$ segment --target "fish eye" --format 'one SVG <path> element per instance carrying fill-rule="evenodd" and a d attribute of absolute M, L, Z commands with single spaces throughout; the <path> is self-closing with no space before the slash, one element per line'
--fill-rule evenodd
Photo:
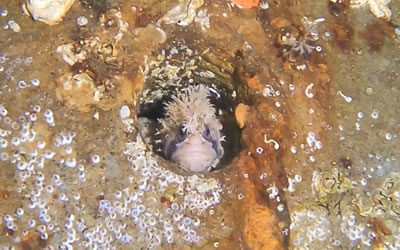
<path fill-rule="evenodd" d="M 206 125 L 205 129 L 203 133 L 203 134 L 205 137 L 209 137 L 211 133 L 211 132 L 210 128 Z"/>
<path fill-rule="evenodd" d="M 177 138 L 179 142 L 180 142 L 186 139 L 187 135 L 187 133 L 184 128 L 184 125 L 180 125 L 178 128 L 177 134 Z"/>

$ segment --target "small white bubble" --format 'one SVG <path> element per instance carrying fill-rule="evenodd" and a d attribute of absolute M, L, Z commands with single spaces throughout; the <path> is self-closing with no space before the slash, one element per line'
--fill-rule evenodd
<path fill-rule="evenodd" d="M 74 168 L 76 166 L 76 162 L 75 158 L 67 158 L 64 163 L 66 164 L 64 165 L 70 168 Z"/>
<path fill-rule="evenodd" d="M 80 16 L 77 18 L 77 22 L 79 26 L 84 26 L 88 24 L 88 19 L 84 16 Z"/>
<path fill-rule="evenodd" d="M 361 183 L 362 186 L 367 186 L 367 180 L 364 178 L 363 178 L 360 183 Z"/>
<path fill-rule="evenodd" d="M 266 1 L 262 1 L 261 3 L 260 1 L 260 5 L 259 3 L 260 8 L 265 10 L 269 8 L 269 3 Z"/>
<path fill-rule="evenodd" d="M 355 123 L 356 129 L 358 131 L 362 130 L 361 129 L 360 123 L 358 122 Z"/>
<path fill-rule="evenodd" d="M 392 140 L 393 137 L 392 136 L 390 133 L 387 133 L 385 137 L 387 141 L 388 139 L 389 141 Z"/>
<path fill-rule="evenodd" d="M 396 35 L 398 35 L 399 37 L 400 33 L 400 27 L 396 27 L 395 30 Z"/>
<path fill-rule="evenodd" d="M 364 118 L 364 113 L 362 112 L 358 112 L 358 118 L 360 119 Z"/>
<path fill-rule="evenodd" d="M 8 15 L 8 10 L 7 9 L 3 9 L 5 10 L 1 11 L 0 15 L 4 17 Z"/>
<path fill-rule="evenodd" d="M 123 105 L 120 109 L 120 117 L 121 119 L 125 119 L 129 118 L 130 114 L 130 110 L 128 106 L 127 105 Z"/>
<path fill-rule="evenodd" d="M 31 81 L 31 85 L 36 87 L 40 85 L 40 81 L 38 79 L 34 79 L 32 80 Z"/>
<path fill-rule="evenodd" d="M 301 175 L 297 174 L 296 174 L 294 179 L 295 179 L 296 182 L 299 183 L 303 180 L 302 179 Z"/>
<path fill-rule="evenodd" d="M 371 115 L 372 118 L 374 119 L 378 119 L 380 114 L 379 110 L 375 109 L 374 109 Z"/>
<path fill-rule="evenodd" d="M 100 162 L 100 156 L 96 154 L 92 156 L 91 159 L 92 163 L 96 164 Z"/>
<path fill-rule="evenodd" d="M 27 65 L 31 64 L 33 60 L 32 57 L 28 57 L 24 59 L 24 64 Z"/>
<path fill-rule="evenodd" d="M 28 87 L 27 83 L 25 81 L 21 80 L 19 81 L 18 82 L 18 87 L 22 89 Z"/>

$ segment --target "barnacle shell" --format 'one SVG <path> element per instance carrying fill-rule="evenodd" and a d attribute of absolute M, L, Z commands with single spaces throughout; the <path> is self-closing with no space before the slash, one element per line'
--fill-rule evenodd
<path fill-rule="evenodd" d="M 331 172 L 319 172 L 315 171 L 313 176 L 312 185 L 313 191 L 317 197 L 326 197 L 331 194 L 343 193 L 350 189 L 352 185 L 350 179 L 341 175 L 338 169 L 334 168 Z"/>
<path fill-rule="evenodd" d="M 396 172 L 394 172 L 386 178 L 382 185 L 382 188 L 377 190 L 376 194 L 374 196 L 374 201 L 376 202 L 388 210 L 394 213 L 394 215 L 400 215 L 400 173 Z"/>
<path fill-rule="evenodd" d="M 193 21 L 196 16 L 196 10 L 203 5 L 204 1 L 205 0 L 180 0 L 178 4 L 170 10 L 169 10 L 167 14 L 159 20 L 159 24 L 160 23 L 164 22 L 168 24 L 177 24 L 182 26 L 186 26 L 192 23 Z"/>
<path fill-rule="evenodd" d="M 90 110 L 91 105 L 98 103 L 102 94 L 102 90 L 97 88 L 96 87 L 93 80 L 89 75 L 85 73 L 73 75 L 72 73 L 67 73 L 60 78 L 57 82 L 56 93 L 57 98 L 73 109 L 76 109 L 85 112 L 91 111 Z"/>
<path fill-rule="evenodd" d="M 359 8 L 363 6 L 367 3 L 368 3 L 370 10 L 376 17 L 385 19 L 385 20 L 389 21 L 391 16 L 391 11 L 388 6 L 391 0 L 350 0 L 350 6 L 353 8 Z"/>
<path fill-rule="evenodd" d="M 87 54 L 86 51 L 82 51 L 78 53 L 75 51 L 75 47 L 73 43 L 68 43 L 70 44 L 66 44 L 58 46 L 56 51 L 61 54 L 61 55 L 65 62 L 72 66 L 73 65 L 77 62 L 79 62 L 84 60 L 87 58 Z"/>
<path fill-rule="evenodd" d="M 54 25 L 61 21 L 63 17 L 64 17 L 66 13 L 71 7 L 75 0 L 27 0 L 23 6 L 24 12 L 32 16 L 33 19 L 38 20 L 50 25 Z"/>

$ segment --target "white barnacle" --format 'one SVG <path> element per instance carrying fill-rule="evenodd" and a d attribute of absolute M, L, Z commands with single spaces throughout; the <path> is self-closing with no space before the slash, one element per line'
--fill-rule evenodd
<path fill-rule="evenodd" d="M 88 19 L 84 16 L 81 16 L 77 17 L 77 24 L 80 26 L 84 26 L 88 24 Z"/>
<path fill-rule="evenodd" d="M 66 167 L 70 168 L 74 168 L 76 166 L 76 162 L 77 163 L 75 158 L 67 158 L 64 163 Z"/>
<path fill-rule="evenodd" d="M 269 194 L 269 198 L 272 199 L 276 198 L 278 196 L 279 192 L 278 188 L 277 188 L 275 183 L 266 190 Z"/>
<path fill-rule="evenodd" d="M 100 162 L 100 156 L 96 154 L 94 154 L 93 156 L 92 154 L 91 160 L 93 164 L 96 164 Z"/>
<path fill-rule="evenodd" d="M 36 87 L 40 85 L 40 81 L 38 79 L 34 79 L 32 80 L 31 81 L 31 85 Z"/>
<path fill-rule="evenodd" d="M 2 138 L 0 138 L 0 148 L 7 148 L 8 144 L 8 141 Z"/>

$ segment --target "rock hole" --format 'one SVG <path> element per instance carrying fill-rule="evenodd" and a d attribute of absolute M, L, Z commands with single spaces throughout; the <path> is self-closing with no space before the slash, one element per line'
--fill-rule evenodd
<path fill-rule="evenodd" d="M 156 132 L 161 129 L 159 121 L 166 118 L 166 106 L 173 101 L 172 96 L 186 91 L 187 88 L 198 86 L 196 83 L 200 83 L 209 89 L 209 101 L 215 108 L 216 119 L 219 120 L 222 126 L 222 134 L 226 140 L 220 143 L 224 152 L 218 163 L 207 171 L 212 171 L 225 168 L 230 164 L 236 155 L 240 152 L 241 148 L 240 142 L 241 132 L 236 122 L 234 114 L 235 108 L 240 101 L 236 98 L 236 94 L 231 85 L 226 86 L 217 81 L 213 81 L 209 79 L 203 79 L 183 78 L 178 86 L 155 86 L 148 81 L 145 82 L 145 87 L 139 96 L 139 103 L 137 106 L 138 126 L 138 130 L 145 142 L 153 147 L 154 152 L 166 159 L 171 160 L 165 149 L 166 141 Z"/>

